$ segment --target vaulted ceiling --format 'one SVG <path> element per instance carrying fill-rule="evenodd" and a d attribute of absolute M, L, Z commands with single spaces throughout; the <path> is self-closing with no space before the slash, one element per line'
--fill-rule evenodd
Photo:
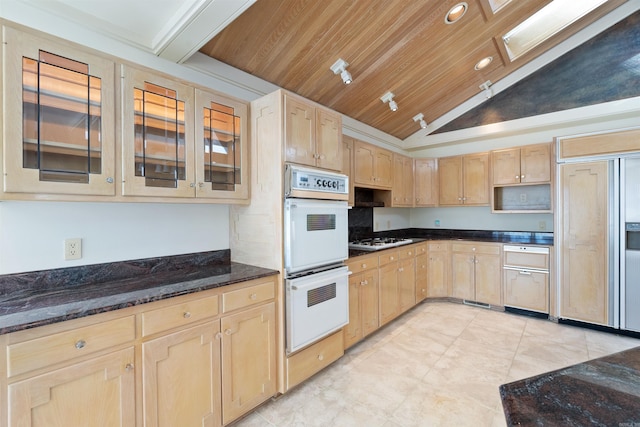
<path fill-rule="evenodd" d="M 621 0 L 610 0 L 538 47 L 511 62 L 501 36 L 552 0 L 466 0 L 468 9 L 462 18 L 454 24 L 445 24 L 445 16 L 460 0 L 258 0 L 200 49 L 202 53 L 322 104 L 403 140 L 420 129 L 420 125 L 412 119 L 421 112 L 428 123 L 442 116 L 481 91 L 480 85 L 488 81 L 495 83 L 584 27 L 625 2 Z M 354 82 L 346 86 L 330 68 L 338 58 L 345 59 Z M 399 108 L 394 112 L 379 99 L 390 90 Z M 489 56 L 494 60 L 480 72 L 473 67 L 479 60 Z M 494 13 L 491 4 L 506 3 Z"/>
<path fill-rule="evenodd" d="M 198 52 L 322 104 L 401 140 L 418 135 L 421 126 L 412 119 L 421 112 L 430 125 L 426 130 L 429 134 L 464 113 L 459 106 L 483 101 L 480 85 L 489 81 L 497 88 L 507 87 L 542 66 L 538 57 L 551 49 L 560 54 L 571 48 L 557 45 L 571 36 L 580 43 L 594 36 L 594 32 L 577 32 L 595 21 L 608 22 L 605 15 L 615 9 L 640 9 L 640 0 L 610 0 L 539 46 L 513 61 L 509 59 L 501 36 L 553 0 L 108 0 L 1 0 L 0 16 L 7 17 L 47 13 L 61 27 L 70 22 L 168 60 L 189 65 L 189 58 Z M 330 68 L 339 57 L 346 61 L 354 82 L 346 86 Z M 453 24 L 445 24 L 445 14 L 460 2 L 469 6 L 461 19 Z M 399 109 L 393 112 L 379 99 L 388 91 L 393 93 Z M 494 60 L 485 68 L 477 72 L 473 67 L 479 60 L 489 56 Z"/>

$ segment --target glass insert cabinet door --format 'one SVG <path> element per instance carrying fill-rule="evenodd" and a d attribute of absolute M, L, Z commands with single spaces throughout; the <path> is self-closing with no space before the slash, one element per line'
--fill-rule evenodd
<path fill-rule="evenodd" d="M 115 136 L 114 119 L 114 62 L 6 27 L 4 28 L 5 56 L 3 67 L 6 95 L 4 99 L 5 119 L 3 152 L 4 192 L 94 195 L 114 195 Z"/>
<path fill-rule="evenodd" d="M 123 196 L 195 197 L 195 190 L 193 132 L 193 107 L 194 89 L 173 80 L 127 66 L 123 66 L 123 83 L 122 87 L 123 111 Z"/>
<path fill-rule="evenodd" d="M 248 161 L 247 105 L 240 101 L 202 90 L 196 88 L 196 183 L 197 197 L 211 198 L 248 199 Z"/>

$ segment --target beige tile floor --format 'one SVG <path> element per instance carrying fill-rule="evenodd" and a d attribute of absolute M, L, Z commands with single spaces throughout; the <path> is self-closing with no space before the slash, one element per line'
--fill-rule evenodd
<path fill-rule="evenodd" d="M 548 321 L 447 302 L 431 302 L 421 304 L 347 351 L 344 357 L 297 388 L 275 400 L 269 401 L 233 427 L 274 426 L 323 426 L 392 427 L 405 426 L 504 426 L 505 422 L 498 390 L 498 385 L 609 354 L 640 345 L 640 340 L 591 330 L 558 324 Z"/>

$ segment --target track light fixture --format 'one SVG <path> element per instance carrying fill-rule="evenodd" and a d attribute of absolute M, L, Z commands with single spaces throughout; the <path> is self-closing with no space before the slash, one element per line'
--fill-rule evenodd
<path fill-rule="evenodd" d="M 390 91 L 386 93 L 380 98 L 383 103 L 388 103 L 389 107 L 393 112 L 397 111 L 398 107 L 397 103 L 393 100 L 394 94 Z"/>
<path fill-rule="evenodd" d="M 352 81 L 352 77 L 350 73 L 345 68 L 350 64 L 340 58 L 329 68 L 336 74 L 340 74 L 344 84 L 349 85 Z"/>
<path fill-rule="evenodd" d="M 423 113 L 420 113 L 413 117 L 413 121 L 415 122 L 419 122 L 420 126 L 422 129 L 426 129 L 428 125 L 426 121 L 425 122 Z"/>
<path fill-rule="evenodd" d="M 492 88 L 491 90 L 492 83 L 488 80 L 480 85 L 479 88 L 483 90 L 486 98 L 488 99 L 492 97 L 493 95 Z"/>

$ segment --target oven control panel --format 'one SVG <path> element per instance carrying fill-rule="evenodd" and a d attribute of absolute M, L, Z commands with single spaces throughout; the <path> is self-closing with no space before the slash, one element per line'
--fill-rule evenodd
<path fill-rule="evenodd" d="M 321 170 L 301 167 L 287 164 L 285 168 L 285 183 L 286 187 L 285 191 L 286 195 L 290 195 L 292 191 L 299 190 L 318 192 L 341 194 L 348 194 L 348 176 Z"/>

